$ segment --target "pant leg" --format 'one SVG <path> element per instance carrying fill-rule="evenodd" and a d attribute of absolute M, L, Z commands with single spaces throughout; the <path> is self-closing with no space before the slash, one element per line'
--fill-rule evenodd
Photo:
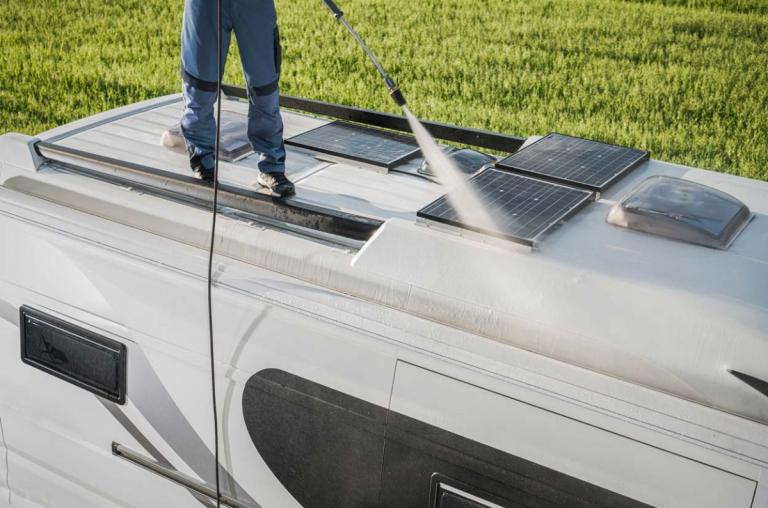
<path fill-rule="evenodd" d="M 233 23 L 249 94 L 248 137 L 254 151 L 260 153 L 259 168 L 261 172 L 284 172 L 286 155 L 283 139 L 283 125 L 279 107 L 279 76 L 282 57 L 275 8 L 273 0 L 233 0 Z"/>
<path fill-rule="evenodd" d="M 214 106 L 217 95 L 217 79 L 223 72 L 231 36 L 231 0 L 222 0 L 222 30 L 221 69 L 217 69 L 216 49 L 218 36 L 216 23 L 217 15 L 216 0 L 186 0 L 183 20 L 181 42 L 181 59 L 182 91 L 184 106 L 181 122 L 181 130 L 191 157 L 198 158 L 204 167 L 213 169 L 216 125 L 214 115 Z"/>

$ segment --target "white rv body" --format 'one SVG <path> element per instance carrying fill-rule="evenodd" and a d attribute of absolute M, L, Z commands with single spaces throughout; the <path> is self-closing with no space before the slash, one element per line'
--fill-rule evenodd
<path fill-rule="evenodd" d="M 488 487 L 500 482 L 486 466 L 504 469 L 524 505 L 768 507 L 768 397 L 731 374 L 730 369 L 768 380 L 768 183 L 650 160 L 531 248 L 418 220 L 415 212 L 446 192 L 432 181 L 289 147 L 289 173 L 297 183 L 298 201 L 384 222 L 368 241 L 356 241 L 227 209 L 219 216 L 214 263 L 213 312 L 221 492 L 233 506 L 349 506 L 374 498 L 383 506 L 416 506 L 442 483 L 495 507 L 511 499 Z M 214 505 L 204 493 L 215 477 L 206 280 L 211 214 L 205 208 L 109 181 L 107 177 L 148 178 L 98 160 L 60 152 L 54 161 L 34 144 L 38 140 L 179 174 L 187 173 L 185 156 L 158 145 L 161 133 L 179 117 L 180 97 L 171 96 L 105 113 L 31 138 L 11 134 L 0 138 L 0 505 L 76 507 Z M 755 217 L 727 251 L 714 250 L 615 227 L 604 222 L 611 206 L 638 183 L 653 174 L 675 176 L 715 187 L 745 202 Z M 126 346 L 126 403 L 111 402 L 20 361 L 21 307 L 30 308 Z M 416 449 L 457 469 L 404 479 L 406 460 Z M 222 181 L 239 188 L 254 185 L 255 171 L 247 160 L 222 164 Z M 328 121 L 285 111 L 286 138 Z M 142 457 L 203 486 L 196 490 L 125 458 Z M 204 199 L 205 191 L 153 175 L 153 185 Z M 104 179 L 66 169 L 66 164 L 84 166 Z M 350 455 L 347 440 L 359 435 L 359 454 Z M 243 112 L 245 104 L 227 100 L 226 109 Z"/>

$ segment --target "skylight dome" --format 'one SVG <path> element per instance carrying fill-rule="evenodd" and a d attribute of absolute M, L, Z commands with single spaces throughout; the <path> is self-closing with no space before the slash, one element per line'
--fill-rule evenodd
<path fill-rule="evenodd" d="M 727 249 L 735 238 L 747 224 L 751 217 L 750 211 L 743 203 L 732 196 L 716 189 L 691 181 L 665 176 L 654 176 L 643 181 L 610 211 L 607 220 L 610 224 L 677 240 L 719 249 Z"/>

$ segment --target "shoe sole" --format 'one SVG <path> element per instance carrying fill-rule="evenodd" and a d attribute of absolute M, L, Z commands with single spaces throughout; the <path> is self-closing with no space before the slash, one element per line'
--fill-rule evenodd
<path fill-rule="evenodd" d="M 266 189 L 270 191 L 272 195 L 282 198 L 289 197 L 295 195 L 295 188 L 287 192 L 281 193 L 276 192 L 274 189 L 267 185 L 262 181 L 260 177 L 258 177 L 257 182 L 261 187 Z"/>

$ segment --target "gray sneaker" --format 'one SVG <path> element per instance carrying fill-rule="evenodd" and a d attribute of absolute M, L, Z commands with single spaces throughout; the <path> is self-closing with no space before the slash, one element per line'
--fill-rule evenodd
<path fill-rule="evenodd" d="M 259 173 L 259 174 L 257 181 L 260 185 L 272 191 L 272 192 L 280 197 L 287 197 L 295 194 L 295 185 L 286 177 L 284 173 Z"/>

